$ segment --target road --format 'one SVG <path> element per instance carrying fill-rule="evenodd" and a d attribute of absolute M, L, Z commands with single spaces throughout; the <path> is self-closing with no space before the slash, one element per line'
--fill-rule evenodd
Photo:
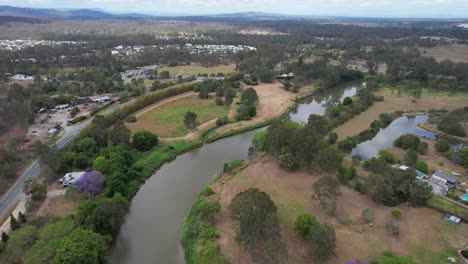
<path fill-rule="evenodd" d="M 40 176 L 40 164 L 39 159 L 36 159 L 17 180 L 15 183 L 1 199 L 0 202 L 0 219 L 4 219 L 7 213 L 11 211 L 12 207 L 16 205 L 19 200 L 26 198 L 22 191 L 24 182 L 29 178 L 34 178 Z M 92 122 L 92 118 L 82 123 L 70 127 L 69 131 L 64 134 L 55 144 L 58 149 L 62 149 L 64 147 L 74 139 L 76 138 L 83 128 L 87 127 Z M 117 105 L 108 109 L 101 114 L 105 115 L 108 114 L 132 102 L 132 100 L 123 104 Z"/>

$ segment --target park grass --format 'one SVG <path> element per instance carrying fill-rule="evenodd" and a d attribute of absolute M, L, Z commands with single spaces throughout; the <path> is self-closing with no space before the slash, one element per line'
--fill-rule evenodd
<path fill-rule="evenodd" d="M 433 196 L 428 202 L 428 206 L 437 210 L 455 215 L 461 218 L 466 221 L 468 221 L 468 209 L 465 208 L 457 204 L 444 199 L 436 196 Z"/>
<path fill-rule="evenodd" d="M 447 263 L 447 257 L 455 257 L 456 261 L 455 263 L 461 263 L 457 256 L 457 250 L 451 247 L 447 247 L 441 252 L 436 252 L 431 250 L 424 246 L 418 245 L 412 243 L 408 243 L 408 248 L 410 252 L 410 255 L 414 257 L 416 263 Z"/>
<path fill-rule="evenodd" d="M 187 111 L 191 111 L 197 114 L 197 119 L 199 124 L 202 124 L 214 119 L 228 115 L 229 110 L 226 106 L 219 106 L 215 104 L 213 99 L 200 99 L 195 96 L 191 96 L 170 102 L 145 113 L 138 118 L 137 128 L 147 130 L 154 133 L 163 138 L 169 138 L 182 137 L 188 134 L 188 132 L 183 123 L 184 117 Z"/>
<path fill-rule="evenodd" d="M 221 65 L 213 67 L 205 67 L 198 65 L 181 66 L 171 67 L 165 67 L 158 69 L 158 72 L 169 71 L 170 75 L 170 77 L 174 78 L 180 75 L 192 75 L 217 73 L 221 72 L 225 74 L 228 73 L 235 72 L 235 66 L 234 64 L 230 64 L 228 65 Z"/>

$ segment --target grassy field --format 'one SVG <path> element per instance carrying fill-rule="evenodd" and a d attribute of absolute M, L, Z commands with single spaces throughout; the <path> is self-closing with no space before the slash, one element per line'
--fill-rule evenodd
<path fill-rule="evenodd" d="M 368 196 L 360 194 L 345 186 L 340 187 L 341 195 L 336 204 L 336 216 L 330 216 L 326 210 L 322 209 L 317 201 L 311 199 L 312 185 L 321 177 L 315 174 L 311 175 L 303 171 L 292 172 L 283 170 L 267 155 L 250 165 L 238 174 L 232 177 L 224 176 L 210 186 L 219 195 L 222 208 L 220 213 L 216 218 L 216 226 L 220 234 L 219 242 L 222 254 L 232 262 L 252 263 L 247 253 L 235 243 L 235 227 L 230 219 L 228 207 L 235 196 L 240 192 L 252 187 L 257 188 L 267 193 L 277 206 L 282 240 L 286 244 L 288 252 L 288 260 L 282 263 L 344 263 L 351 260 L 361 260 L 377 257 L 385 251 L 391 251 L 401 255 L 413 255 L 417 263 L 426 263 L 431 264 L 446 263 L 447 256 L 456 256 L 454 250 L 466 246 L 466 239 L 465 235 L 468 231 L 468 225 L 464 223 L 453 225 L 442 219 L 443 214 L 429 208 L 387 207 L 373 202 Z M 333 225 L 336 232 L 336 255 L 326 262 L 313 262 L 308 253 L 308 244 L 298 236 L 293 227 L 296 217 L 303 212 L 311 213 L 319 222 Z M 400 226 L 400 235 L 395 238 L 389 237 L 385 229 L 385 224 L 393 220 Z M 362 221 L 362 211 L 366 208 L 373 208 L 375 219 L 372 227 Z M 402 215 L 399 219 L 393 219 L 390 213 L 393 209 L 401 211 Z"/>
<path fill-rule="evenodd" d="M 441 61 L 447 59 L 451 60 L 454 62 L 468 62 L 468 47 L 464 46 L 438 46 L 440 47 L 426 48 L 420 48 L 420 49 L 424 56 L 430 56 L 434 57 L 437 61 Z"/>
<path fill-rule="evenodd" d="M 218 72 L 226 73 L 230 73 L 235 71 L 235 64 L 223 65 L 221 65 L 213 67 L 204 67 L 199 65 L 193 64 L 195 65 L 183 66 L 169 67 L 165 67 L 158 69 L 158 72 L 167 71 L 169 71 L 171 77 L 175 78 L 176 77 L 180 75 L 192 75 L 203 74 L 220 73 Z"/>
<path fill-rule="evenodd" d="M 227 107 L 223 106 L 219 106 L 214 103 L 214 98 L 206 99 L 199 99 L 195 93 L 193 96 L 185 97 L 172 101 L 150 110 L 138 117 L 138 122 L 133 124 L 127 124 L 132 131 L 145 130 L 150 131 L 164 138 L 169 138 L 182 137 L 188 134 L 188 132 L 183 123 L 184 117 L 187 111 L 191 111 L 197 114 L 198 118 L 198 123 L 202 124 L 208 121 L 227 115 L 229 111 Z"/>

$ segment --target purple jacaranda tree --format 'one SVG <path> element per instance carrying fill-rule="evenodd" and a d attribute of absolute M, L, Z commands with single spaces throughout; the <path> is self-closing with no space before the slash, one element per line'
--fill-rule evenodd
<path fill-rule="evenodd" d="M 94 195 L 101 193 L 105 178 L 104 177 L 99 171 L 89 171 L 91 172 L 86 172 L 80 179 L 73 184 L 77 191 L 83 193 L 88 193 Z"/>

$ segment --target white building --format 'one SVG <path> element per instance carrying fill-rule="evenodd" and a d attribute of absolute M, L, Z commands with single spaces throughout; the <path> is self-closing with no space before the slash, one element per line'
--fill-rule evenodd
<path fill-rule="evenodd" d="M 63 184 L 64 187 L 69 186 L 73 184 L 81 178 L 85 173 L 86 172 L 70 172 L 72 173 L 67 173 L 63 178 L 58 181 Z"/>

